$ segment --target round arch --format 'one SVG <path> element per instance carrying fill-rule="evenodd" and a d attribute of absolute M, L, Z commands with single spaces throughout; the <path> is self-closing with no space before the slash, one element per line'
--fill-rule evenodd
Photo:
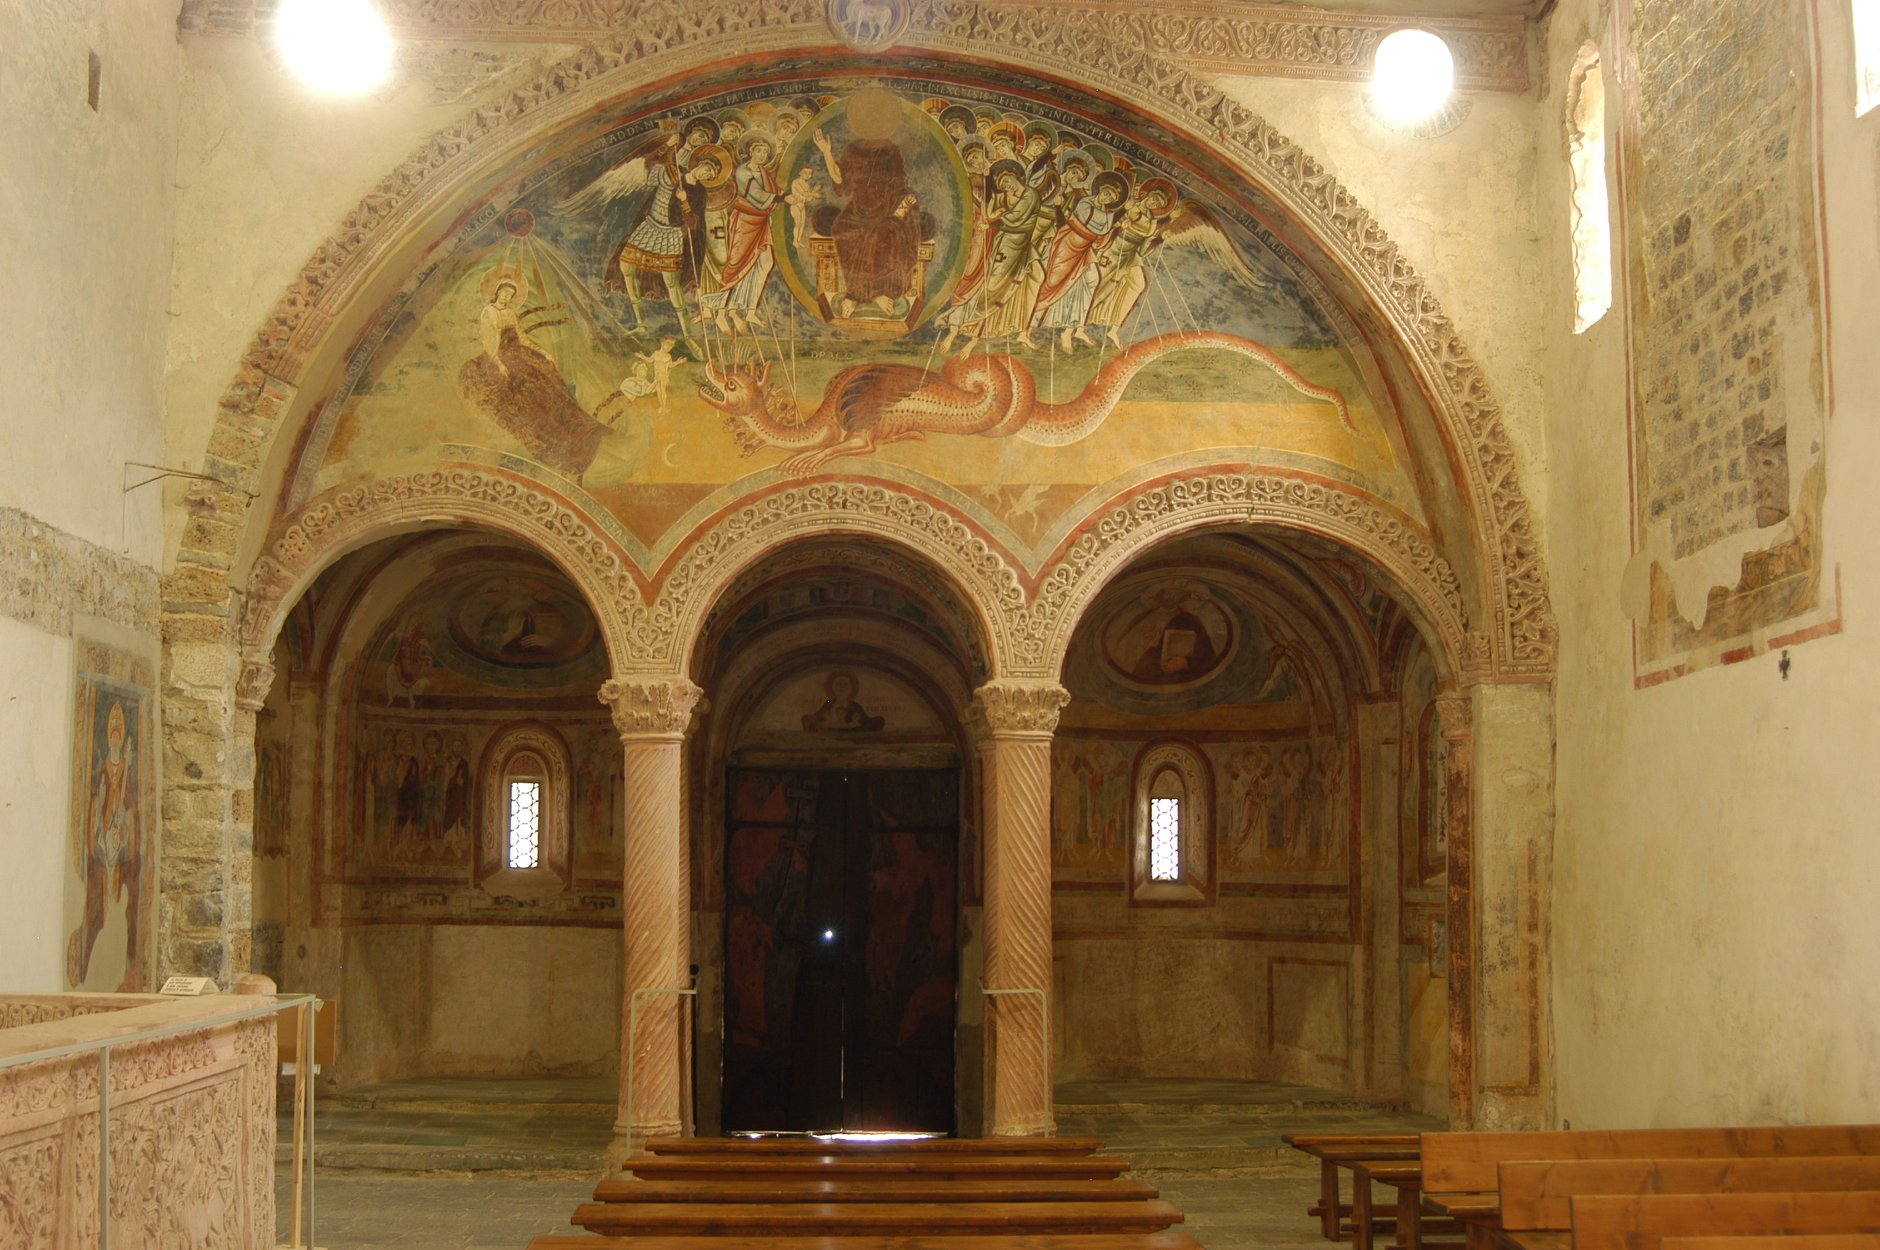
<path fill-rule="evenodd" d="M 922 4 L 896 60 L 933 52 L 991 62 L 1048 80 L 1073 82 L 1165 121 L 1289 212 L 1307 239 L 1389 324 L 1394 348 L 1412 371 L 1440 427 L 1470 522 L 1467 600 L 1479 603 L 1482 669 L 1495 676 L 1544 677 L 1552 672 L 1556 637 L 1534 525 L 1499 410 L 1482 371 L 1425 283 L 1373 216 L 1316 161 L 1258 116 L 1196 75 L 1116 38 L 1098 14 L 1055 10 L 1048 22 L 966 5 Z M 506 161 L 583 115 L 655 84 L 723 60 L 728 36 L 749 56 L 795 49 L 842 52 L 821 3 L 793 0 L 755 12 L 723 0 L 694 5 L 667 0 L 636 11 L 634 32 L 580 51 L 490 108 L 439 134 L 376 188 L 316 254 L 267 320 L 225 399 L 211 447 L 232 449 L 230 463 L 264 480 L 283 454 L 280 425 L 305 411 L 294 390 L 321 378 L 377 304 L 373 296 L 434 239 L 450 211 L 493 183 Z M 237 582 L 265 541 L 251 528 L 234 565 Z"/>
<path fill-rule="evenodd" d="M 265 555 L 256 563 L 238 638 L 245 673 L 265 668 L 285 616 L 315 578 L 340 557 L 367 544 L 399 533 L 456 525 L 478 526 L 513 536 L 540 551 L 572 579 L 594 613 L 612 664 L 618 670 L 627 652 L 626 611 L 641 600 L 626 553 L 596 519 L 536 481 L 502 469 L 462 468 L 382 478 L 361 486 L 342 487 L 318 497 L 283 520 Z M 250 699 L 266 695 L 264 690 L 241 692 Z"/>
<path fill-rule="evenodd" d="M 655 602 L 634 613 L 631 639 L 662 672 L 687 673 L 707 615 L 753 566 L 798 539 L 863 538 L 883 545 L 894 554 L 887 563 L 898 573 L 915 575 L 964 606 L 979 634 L 976 640 L 995 675 L 1012 664 L 1005 632 L 996 623 L 1024 612 L 1025 594 L 1013 562 L 978 529 L 930 499 L 878 483 L 829 481 L 778 490 L 733 510 L 697 536 L 671 563 Z"/>
<path fill-rule="evenodd" d="M 1322 478 L 1269 471 L 1254 473 L 1223 471 L 1190 475 L 1148 486 L 1119 498 L 1051 561 L 1043 573 L 1023 638 L 1029 675 L 1054 677 L 1061 671 L 1076 625 L 1105 586 L 1141 554 L 1169 538 L 1206 529 L 1263 524 L 1302 531 L 1338 542 L 1371 562 L 1393 581 L 1403 603 L 1449 674 L 1479 673 L 1484 661 L 1485 641 L 1470 629 L 1458 577 L 1421 528 L 1405 515 L 1342 484 Z"/>

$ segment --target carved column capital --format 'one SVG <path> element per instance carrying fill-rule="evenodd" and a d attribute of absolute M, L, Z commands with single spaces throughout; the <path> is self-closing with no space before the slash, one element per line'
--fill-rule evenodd
<path fill-rule="evenodd" d="M 984 734 L 999 737 L 1022 736 L 1050 736 L 1055 730 L 1062 710 L 1071 700 L 1071 694 L 1056 682 L 1037 680 L 1001 679 L 989 682 L 976 691 L 968 712 L 968 722 Z"/>
<path fill-rule="evenodd" d="M 1437 693 L 1433 701 L 1442 737 L 1449 744 L 1468 742 L 1472 731 L 1472 721 L 1470 701 L 1465 692 L 1451 691 Z"/>
<path fill-rule="evenodd" d="M 235 688 L 234 701 L 237 708 L 250 713 L 260 713 L 275 679 L 276 671 L 272 664 L 263 660 L 245 659 L 242 664 Z"/>
<path fill-rule="evenodd" d="M 598 694 L 600 702 L 609 706 L 617 731 L 623 739 L 682 736 L 689 728 L 695 715 L 705 708 L 702 689 L 687 679 L 635 679 L 615 678 L 604 683 Z"/>

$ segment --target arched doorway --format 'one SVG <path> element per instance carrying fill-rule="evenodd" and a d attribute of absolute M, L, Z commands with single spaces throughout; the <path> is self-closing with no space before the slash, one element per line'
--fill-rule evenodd
<path fill-rule="evenodd" d="M 978 900 L 974 867 L 973 767 L 962 721 L 985 654 L 957 598 L 917 560 L 880 541 L 847 537 L 785 547 L 746 571 L 720 599 L 695 655 L 694 671 L 712 706 L 693 735 L 694 943 L 701 964 L 700 1123 L 727 1131 L 958 1131 L 963 1120 L 961 1090 L 977 1087 L 976 1040 L 961 1021 L 962 973 L 972 959 Z"/>
<path fill-rule="evenodd" d="M 1054 736 L 1052 850 L 1058 1081 L 1199 1078 L 1278 1082 L 1392 1100 L 1441 1116 L 1449 1098 L 1445 743 L 1436 706 L 1447 679 L 1447 658 L 1431 652 L 1387 580 L 1368 561 L 1334 541 L 1274 527 L 1238 527 L 1171 538 L 1140 552 L 1096 595 L 1073 632 L 1062 679 L 1071 696 Z"/>
<path fill-rule="evenodd" d="M 594 694 L 610 670 L 595 614 L 570 578 L 525 542 L 484 530 L 452 528 L 384 538 L 344 555 L 320 573 L 292 608 L 273 651 L 277 677 L 256 720 L 255 967 L 339 1003 L 337 1049 L 328 1076 L 341 1087 L 415 1077 L 593 1077 L 604 1094 L 618 1063 L 622 761 L 618 736 Z"/>

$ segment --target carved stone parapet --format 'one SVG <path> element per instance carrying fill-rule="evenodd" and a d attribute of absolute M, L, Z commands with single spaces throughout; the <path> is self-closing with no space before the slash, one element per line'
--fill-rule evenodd
<path fill-rule="evenodd" d="M 992 736 L 1047 735 L 1054 733 L 1062 710 L 1071 700 L 1070 692 L 1055 682 L 1004 679 L 987 683 L 976 691 L 967 718 L 983 734 Z"/>
<path fill-rule="evenodd" d="M 682 736 L 690 726 L 695 715 L 704 710 L 703 689 L 685 678 L 644 680 L 616 678 L 604 683 L 599 692 L 599 700 L 609 707 L 616 728 L 623 739 Z"/>
<path fill-rule="evenodd" d="M 237 708 L 250 713 L 260 713 L 274 681 L 277 672 L 272 664 L 262 660 L 244 659 L 235 687 L 234 701 Z"/>

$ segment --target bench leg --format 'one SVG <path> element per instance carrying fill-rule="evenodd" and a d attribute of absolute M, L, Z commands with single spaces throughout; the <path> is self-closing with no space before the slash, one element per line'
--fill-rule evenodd
<path fill-rule="evenodd" d="M 1373 1216 L 1372 1185 L 1367 1177 L 1354 1174 L 1352 1213 L 1352 1250 L 1372 1250 L 1373 1236 Z"/>
<path fill-rule="evenodd" d="M 1321 1230 L 1325 1240 L 1336 1241 L 1340 1239 L 1340 1212 L 1338 1170 L 1337 1165 L 1327 1160 L 1321 1160 L 1320 1206 Z"/>
<path fill-rule="evenodd" d="M 1398 1189 L 1397 1212 L 1397 1225 L 1395 1235 L 1395 1245 L 1401 1250 L 1420 1250 L 1421 1220 L 1421 1191 L 1417 1188 L 1406 1186 Z"/>

